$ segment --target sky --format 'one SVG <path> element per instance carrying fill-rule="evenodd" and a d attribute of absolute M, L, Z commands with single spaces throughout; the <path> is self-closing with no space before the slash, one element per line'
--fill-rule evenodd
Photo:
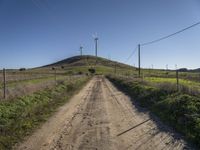
<path fill-rule="evenodd" d="M 0 69 L 5 68 L 19 68 L 23 67 L 28 68 L 40 66 L 55 62 L 66 58 L 80 54 L 79 48 L 81 44 L 83 47 L 83 54 L 88 55 L 95 55 L 93 35 L 97 33 L 99 38 L 98 53 L 99 56 L 137 66 L 138 62 L 137 53 L 127 61 L 128 58 L 138 44 L 147 42 L 175 32 L 190 25 L 200 21 L 200 0 L 108 0 L 0 0 Z M 151 45 L 141 47 L 141 66 L 147 68 L 153 66 L 155 68 L 165 68 L 167 64 L 170 69 L 175 69 L 176 63 L 179 68 L 200 68 L 199 58 L 200 54 L 200 25 L 175 36 Z"/>

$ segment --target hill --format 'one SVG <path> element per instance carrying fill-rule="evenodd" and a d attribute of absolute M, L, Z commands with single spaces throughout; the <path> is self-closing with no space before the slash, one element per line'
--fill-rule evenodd
<path fill-rule="evenodd" d="M 51 70 L 55 67 L 57 71 L 61 71 L 67 73 L 72 73 L 70 72 L 78 73 L 76 72 L 88 73 L 88 69 L 91 68 L 95 68 L 96 72 L 96 73 L 100 74 L 105 73 L 114 73 L 115 71 L 119 73 L 126 72 L 126 73 L 137 69 L 129 65 L 114 61 L 106 59 L 106 58 L 92 56 L 88 55 L 83 55 L 85 56 L 76 56 L 65 59 L 54 63 L 37 68 L 33 69 L 34 70 L 38 70 L 42 71 Z"/>
<path fill-rule="evenodd" d="M 138 76 L 138 72 L 136 68 L 132 66 L 118 62 L 110 60 L 105 58 L 92 56 L 90 55 L 84 55 L 82 56 L 78 55 L 80 56 L 75 56 L 47 65 L 37 68 L 32 69 L 32 71 L 34 70 L 40 72 L 52 72 L 52 68 L 56 68 L 57 72 L 71 74 L 88 73 L 88 69 L 93 68 L 95 68 L 97 74 L 111 74 L 116 72 L 118 74 L 124 75 L 128 75 L 136 77 Z M 169 78 L 167 77 L 175 78 L 176 74 L 175 70 L 152 69 L 149 69 L 141 68 L 141 76 L 146 77 L 160 77 Z M 179 74 L 180 78 L 189 78 L 195 80 L 199 79 L 199 69 L 193 70 L 189 70 L 185 68 L 179 69 L 180 73 Z"/>
<path fill-rule="evenodd" d="M 114 67 L 116 65 L 117 67 L 124 68 L 133 68 L 132 66 L 128 65 L 118 62 L 106 59 L 107 58 L 97 57 L 97 58 L 94 56 L 88 55 L 85 55 L 81 56 L 76 56 L 72 57 L 59 61 L 55 63 L 53 63 L 42 67 L 47 67 L 64 66 L 70 67 L 75 66 L 96 66 L 94 65 L 101 66 Z"/>

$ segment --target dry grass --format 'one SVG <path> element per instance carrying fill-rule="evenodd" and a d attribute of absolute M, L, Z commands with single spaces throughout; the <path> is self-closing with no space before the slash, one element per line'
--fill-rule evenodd
<path fill-rule="evenodd" d="M 12 99 L 18 97 L 23 96 L 34 93 L 35 92 L 40 91 L 47 88 L 52 88 L 56 86 L 56 84 L 60 84 L 64 82 L 65 81 L 69 81 L 74 79 L 71 79 L 76 77 L 63 76 L 59 76 L 56 83 L 54 78 L 49 78 L 45 79 L 45 78 L 41 80 L 29 80 L 26 82 L 20 83 L 22 82 L 15 82 L 17 83 L 13 86 L 8 86 L 6 89 L 6 99 Z M 3 89 L 0 89 L 1 90 L 0 95 L 0 99 L 3 99 Z"/>

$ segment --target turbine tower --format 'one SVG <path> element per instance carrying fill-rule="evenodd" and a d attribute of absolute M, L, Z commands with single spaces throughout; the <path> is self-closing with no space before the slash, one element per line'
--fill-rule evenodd
<path fill-rule="evenodd" d="M 96 58 L 98 54 L 97 50 L 98 52 L 98 42 L 99 38 L 97 37 L 97 33 L 94 35 L 93 36 L 95 43 L 95 54 Z"/>
<path fill-rule="evenodd" d="M 80 54 L 82 57 L 83 53 L 83 46 L 80 46 Z"/>

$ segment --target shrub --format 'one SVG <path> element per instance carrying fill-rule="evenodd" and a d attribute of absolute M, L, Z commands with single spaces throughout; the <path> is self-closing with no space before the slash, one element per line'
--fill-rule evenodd
<path fill-rule="evenodd" d="M 27 69 L 25 68 L 20 68 L 19 71 L 25 71 Z"/>
<path fill-rule="evenodd" d="M 97 71 L 93 68 L 89 68 L 88 71 L 92 74 L 93 74 Z"/>

